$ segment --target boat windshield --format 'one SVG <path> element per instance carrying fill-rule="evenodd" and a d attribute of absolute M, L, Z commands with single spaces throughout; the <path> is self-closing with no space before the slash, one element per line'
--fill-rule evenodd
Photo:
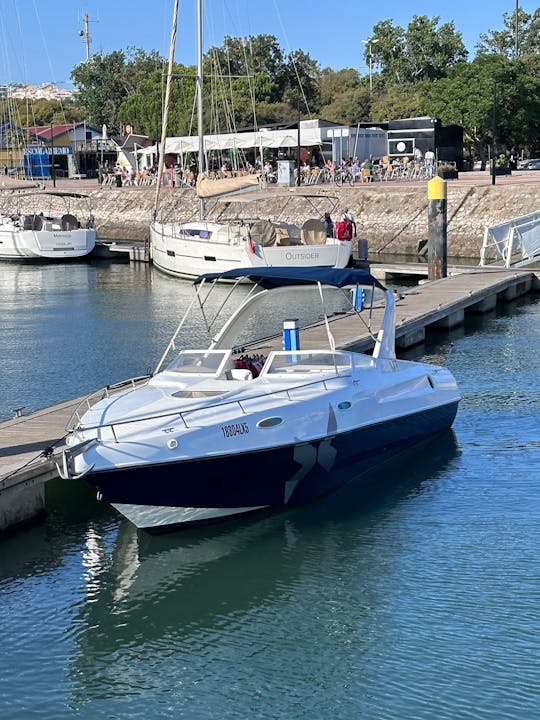
<path fill-rule="evenodd" d="M 218 376 L 227 362 L 231 353 L 230 351 L 200 350 L 191 350 L 187 351 L 181 351 L 171 363 L 165 368 L 168 371 L 185 374 L 210 375 Z"/>
<path fill-rule="evenodd" d="M 339 374 L 344 374 L 349 372 L 351 368 L 351 358 L 348 353 L 340 352 L 313 351 L 299 352 L 280 352 L 272 352 L 263 368 L 262 374 L 267 375 L 289 373 L 310 373 L 333 372 Z"/>

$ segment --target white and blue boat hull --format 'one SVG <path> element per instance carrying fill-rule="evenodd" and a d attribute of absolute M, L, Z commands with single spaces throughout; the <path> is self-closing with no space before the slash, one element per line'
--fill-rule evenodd
<path fill-rule="evenodd" d="M 205 350 L 181 350 L 167 367 L 140 384 L 136 381 L 88 404 L 68 440 L 60 473 L 66 478 L 84 478 L 109 502 L 138 527 L 157 533 L 175 526 L 205 523 L 266 508 L 276 509 L 309 502 L 332 491 L 393 454 L 452 426 L 460 398 L 455 379 L 446 367 L 397 359 L 394 348 L 394 297 L 370 275 L 360 270 L 266 268 L 228 271 L 219 275 L 219 280 L 250 280 L 260 286 L 243 300 Z M 361 282 L 368 285 L 370 312 L 379 308 L 379 327 L 372 355 L 336 349 L 325 308 L 329 307 L 338 320 L 362 317 L 364 300 L 358 305 L 358 288 Z M 290 316 L 291 282 L 298 293 L 297 307 L 321 301 L 329 348 L 321 344 L 321 328 L 308 323 L 302 330 Z M 275 335 L 264 335 L 266 318 L 275 316 L 283 331 L 283 349 Z M 248 352 L 239 343 L 246 329 L 258 335 Z M 375 291 L 381 291 L 386 304 L 379 304 Z"/>

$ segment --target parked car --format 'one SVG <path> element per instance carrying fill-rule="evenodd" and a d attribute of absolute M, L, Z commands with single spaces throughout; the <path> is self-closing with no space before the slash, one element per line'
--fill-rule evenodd
<path fill-rule="evenodd" d="M 517 167 L 518 170 L 540 170 L 540 158 L 531 158 L 520 161 L 518 164 Z"/>

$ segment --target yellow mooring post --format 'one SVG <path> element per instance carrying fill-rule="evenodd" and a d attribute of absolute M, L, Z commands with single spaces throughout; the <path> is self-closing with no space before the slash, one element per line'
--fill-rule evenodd
<path fill-rule="evenodd" d="M 447 182 L 440 177 L 436 176 L 428 182 L 428 279 L 433 281 L 447 276 Z"/>

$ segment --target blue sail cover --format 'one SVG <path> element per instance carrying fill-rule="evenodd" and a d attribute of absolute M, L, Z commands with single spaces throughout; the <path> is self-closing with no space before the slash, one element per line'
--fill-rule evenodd
<path fill-rule="evenodd" d="M 341 287 L 353 285 L 371 285 L 379 288 L 383 291 L 387 289 L 378 280 L 365 270 L 349 268 L 339 269 L 320 267 L 261 267 L 259 268 L 241 268 L 229 270 L 219 273 L 205 273 L 194 280 L 195 285 L 203 281 L 226 280 L 246 278 L 264 288 L 269 289 L 289 285 L 315 284 L 319 283 L 336 287 Z"/>

